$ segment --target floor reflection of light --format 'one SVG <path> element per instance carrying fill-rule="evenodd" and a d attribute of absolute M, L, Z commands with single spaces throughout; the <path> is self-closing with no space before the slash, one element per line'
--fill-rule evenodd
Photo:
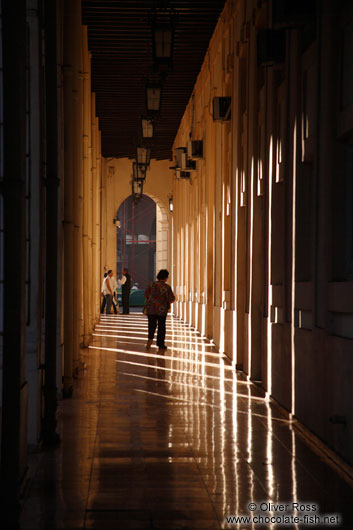
<path fill-rule="evenodd" d="M 241 513 L 240 509 L 239 498 L 239 493 L 240 485 L 239 487 L 238 462 L 238 419 L 237 415 L 238 409 L 237 384 L 237 377 L 235 372 L 233 372 L 232 391 L 233 396 L 232 403 L 232 438 L 233 456 L 231 459 L 233 466 L 233 472 L 235 484 L 235 505 L 234 509 L 230 508 L 232 513 L 237 514 Z"/>
<path fill-rule="evenodd" d="M 186 345 L 195 346 L 194 348 L 190 349 L 173 346 L 175 344 L 182 344 L 182 341 L 176 341 L 171 340 L 167 341 L 171 344 L 170 350 L 172 350 L 175 352 L 191 352 L 195 354 L 195 355 L 199 355 L 216 358 L 218 359 L 222 358 L 219 353 L 207 352 L 204 349 L 204 345 L 196 343 L 188 342 L 187 341 Z M 147 342 L 145 338 L 131 336 L 127 335 L 112 334 L 94 333 L 91 335 L 95 336 L 109 338 L 115 338 L 119 339 L 119 341 L 115 341 L 120 343 L 120 338 L 121 339 L 129 339 L 135 341 Z M 202 351 L 197 351 L 196 347 L 202 347 Z"/>
<path fill-rule="evenodd" d="M 251 405 L 251 400 L 249 399 L 251 395 L 251 389 L 252 388 L 248 387 L 248 417 L 247 415 L 248 423 L 247 449 L 248 455 L 248 463 L 251 464 L 253 460 L 253 427 L 252 423 L 253 419 L 256 415 L 252 410 Z M 250 475 L 249 493 L 249 497 L 252 501 L 255 499 L 254 486 L 254 475 L 252 471 Z"/>
<path fill-rule="evenodd" d="M 103 347 L 93 346 L 89 346 L 89 349 L 95 349 L 115 352 L 122 353 L 130 355 L 147 357 L 151 357 L 150 353 L 141 352 L 137 351 L 119 348 Z M 191 365 L 199 366 L 204 362 L 206 366 L 212 367 L 216 368 L 219 365 L 205 361 L 200 361 L 193 359 L 189 359 L 179 358 L 179 362 L 183 363 L 187 363 Z M 171 360 L 174 358 L 168 355 L 163 355 L 153 354 L 153 357 Z M 231 371 L 233 367 L 226 365 L 225 370 Z M 193 350 L 188 350 L 189 352 L 193 352 Z"/>
<path fill-rule="evenodd" d="M 279 502 L 278 495 L 278 491 L 276 491 L 276 498 L 274 498 L 275 490 L 274 492 L 274 487 L 275 481 L 274 483 L 273 456 L 273 446 L 272 417 L 272 413 L 271 408 L 268 404 L 267 409 L 267 431 L 266 448 L 267 468 L 266 466 L 267 472 L 267 476 L 268 498 L 275 502 Z"/>
<path fill-rule="evenodd" d="M 96 324 L 96 326 L 103 325 L 107 327 L 111 327 L 115 328 L 120 327 L 135 329 L 137 327 L 143 329 L 148 329 L 148 322 L 146 321 L 142 322 L 138 322 L 134 321 L 130 323 L 131 322 L 120 321 L 112 322 L 108 320 L 100 320 L 100 322 Z M 185 325 L 183 324 L 176 326 L 166 323 L 166 329 L 169 330 L 173 329 L 188 333 L 186 332 L 192 331 L 188 329 L 185 329 Z M 196 329 L 193 333 L 198 333 Z"/>
<path fill-rule="evenodd" d="M 144 331 L 132 331 L 124 330 L 124 333 L 134 335 L 142 335 L 146 336 L 146 332 Z M 100 331 L 104 331 L 109 332 L 109 331 L 113 332 L 113 330 L 108 328 L 108 329 L 104 327 L 105 328 L 99 327 L 100 328 L 95 328 Z"/>
<path fill-rule="evenodd" d="M 148 325 L 148 317 L 146 316 L 140 319 L 135 318 L 129 319 L 125 319 L 120 316 L 116 318 L 100 318 L 100 322 L 104 322 L 113 325 Z M 173 319 L 166 318 L 166 326 L 173 327 L 184 327 L 184 321 L 176 321 L 173 317 Z"/>
<path fill-rule="evenodd" d="M 111 338 L 128 339 L 132 339 L 136 341 L 146 342 L 146 339 L 141 337 L 134 337 L 123 335 L 111 335 L 100 333 L 92 333 L 93 336 Z"/>
<path fill-rule="evenodd" d="M 292 426 L 291 427 L 291 440 L 292 444 L 291 453 L 292 457 L 291 461 L 292 481 L 292 501 L 294 502 L 298 502 L 297 478 L 296 471 L 296 438 L 294 430 Z M 294 528 L 299 529 L 299 527 L 296 523 Z"/>
<path fill-rule="evenodd" d="M 163 371 L 169 372 L 173 372 L 173 378 L 176 373 L 182 374 L 183 378 L 187 375 L 191 376 L 196 374 L 190 372 L 188 375 L 184 370 L 173 369 L 165 367 L 158 367 L 158 370 Z M 142 363 L 120 360 L 116 360 L 117 363 L 124 364 L 141 367 L 151 368 L 151 365 Z M 214 404 L 214 388 L 212 388 L 211 391 L 213 395 L 212 403 L 202 402 L 198 403 L 206 406 L 216 408 L 220 408 L 220 406 Z M 266 415 L 256 413 L 252 413 L 253 417 L 264 419 L 268 419 Z M 275 418 L 274 421 L 281 423 L 288 423 L 288 421 L 281 418 Z M 249 410 L 242 411 L 238 409 L 238 414 L 242 414 L 248 416 Z M 219 379 L 218 377 L 212 376 L 207 375 L 206 377 L 212 379 Z M 231 411 L 231 408 L 225 407 L 225 410 Z M 164 396 L 163 393 L 159 395 Z M 188 400 L 191 402 L 193 400 Z"/>
<path fill-rule="evenodd" d="M 123 330 L 120 328 L 115 330 L 103 327 L 98 327 L 97 326 L 96 331 L 102 331 L 109 332 L 113 333 L 119 330 L 125 334 L 138 335 L 142 335 L 146 337 L 147 339 L 147 330 L 145 331 L 131 330 L 123 329 Z M 167 338 L 165 339 L 169 339 L 174 336 L 175 337 L 182 339 L 184 338 L 184 335 L 180 335 L 169 333 L 167 332 L 165 337 Z M 186 339 L 182 342 L 187 343 L 187 339 Z M 201 345 L 202 341 L 200 338 L 200 343 Z M 210 345 L 210 347 L 215 347 L 212 345 Z M 193 339 L 196 337 L 192 337 Z"/>
<path fill-rule="evenodd" d="M 222 487 L 223 509 L 223 513 L 226 513 L 227 500 L 226 481 L 226 469 L 225 464 L 226 454 L 225 433 L 227 428 L 225 415 L 226 411 L 225 394 L 225 368 L 224 363 L 221 359 L 219 370 L 220 376 L 219 380 L 220 408 L 220 436 L 221 448 L 220 457 L 221 459 L 220 466 L 222 478 Z"/>

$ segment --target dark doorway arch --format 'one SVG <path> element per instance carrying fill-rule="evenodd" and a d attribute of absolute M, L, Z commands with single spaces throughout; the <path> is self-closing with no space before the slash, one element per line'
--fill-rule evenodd
<path fill-rule="evenodd" d="M 145 289 L 148 283 L 155 279 L 156 257 L 156 201 L 143 194 L 141 198 L 138 202 L 134 202 L 131 196 L 124 200 L 117 212 L 117 270 L 119 276 L 124 267 L 128 268 L 132 278 L 132 285 L 138 287 L 138 289 Z"/>

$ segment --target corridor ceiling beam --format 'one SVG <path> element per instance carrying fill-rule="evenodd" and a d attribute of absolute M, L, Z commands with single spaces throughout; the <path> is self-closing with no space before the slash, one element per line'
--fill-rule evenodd
<path fill-rule="evenodd" d="M 82 0 L 82 23 L 88 26 L 88 35 L 89 49 L 92 54 L 92 89 L 96 94 L 96 109 L 102 133 L 102 154 L 106 157 L 123 157 L 134 158 L 136 153 L 136 144 L 141 136 L 141 117 L 146 114 L 145 88 L 146 79 L 153 73 L 152 16 L 154 8 L 165 7 L 166 3 L 153 0 Z M 190 97 L 215 27 L 225 3 L 224 0 L 176 0 L 168 3 L 168 7 L 173 8 L 178 14 L 173 43 L 173 67 L 164 80 L 162 89 L 161 110 L 154 122 L 153 138 L 149 139 L 151 147 L 151 158 L 160 159 L 170 159 L 172 145 L 186 106 Z"/>

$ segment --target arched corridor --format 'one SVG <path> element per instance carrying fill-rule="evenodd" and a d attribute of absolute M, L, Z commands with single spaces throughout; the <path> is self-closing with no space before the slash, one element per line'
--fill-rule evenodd
<path fill-rule="evenodd" d="M 143 195 L 136 203 L 131 196 L 124 200 L 117 212 L 117 241 L 116 245 L 117 257 L 117 274 L 120 274 L 124 267 L 128 269 L 131 275 L 133 284 L 137 286 L 141 289 L 145 290 L 149 282 L 155 280 L 156 260 L 156 203 L 145 195 Z"/>
<path fill-rule="evenodd" d="M 244 528 L 248 523 L 227 522 L 227 516 L 250 515 L 248 502 L 269 503 L 269 512 L 278 514 L 287 503 L 298 502 L 318 507 L 311 512 L 342 517 L 341 528 L 353 528 L 348 500 L 353 490 L 353 78 L 353 3 L 349 0 L 50 0 L 0 0 L 0 528 L 188 528 Z M 169 315 L 165 355 L 147 348 L 146 319 L 142 312 L 145 286 L 164 268 L 176 299 Z M 109 270 L 118 281 L 124 267 L 133 273 L 124 290 L 124 315 L 106 314 L 119 282 L 110 294 L 102 282 Z M 255 520 L 248 527 L 278 528 L 276 522 Z M 312 520 L 291 522 L 293 528 L 309 527 Z M 132 306 L 132 290 L 139 291 L 138 303 Z"/>

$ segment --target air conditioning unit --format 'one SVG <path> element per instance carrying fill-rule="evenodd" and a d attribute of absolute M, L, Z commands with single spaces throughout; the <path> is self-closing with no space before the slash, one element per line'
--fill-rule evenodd
<path fill-rule="evenodd" d="M 187 151 L 186 147 L 180 147 L 175 149 L 175 154 L 176 166 L 180 167 L 181 169 L 182 165 L 182 155 L 187 152 Z"/>
<path fill-rule="evenodd" d="M 189 159 L 199 159 L 203 158 L 203 141 L 201 140 L 189 140 L 187 146 L 187 154 Z"/>
<path fill-rule="evenodd" d="M 257 40 L 257 54 L 259 66 L 271 66 L 284 63 L 286 51 L 286 35 L 285 30 L 262 29 L 258 31 Z"/>
<path fill-rule="evenodd" d="M 192 160 L 189 159 L 187 154 L 186 152 L 181 154 L 181 161 L 182 161 L 181 165 L 181 169 L 184 170 L 196 170 L 196 161 Z"/>
<path fill-rule="evenodd" d="M 186 179 L 184 180 L 190 179 L 191 175 L 192 174 L 188 171 L 184 171 L 180 169 L 182 168 L 176 168 L 175 172 L 178 179 Z"/>
<path fill-rule="evenodd" d="M 231 97 L 213 97 L 213 121 L 229 121 L 231 117 Z"/>

